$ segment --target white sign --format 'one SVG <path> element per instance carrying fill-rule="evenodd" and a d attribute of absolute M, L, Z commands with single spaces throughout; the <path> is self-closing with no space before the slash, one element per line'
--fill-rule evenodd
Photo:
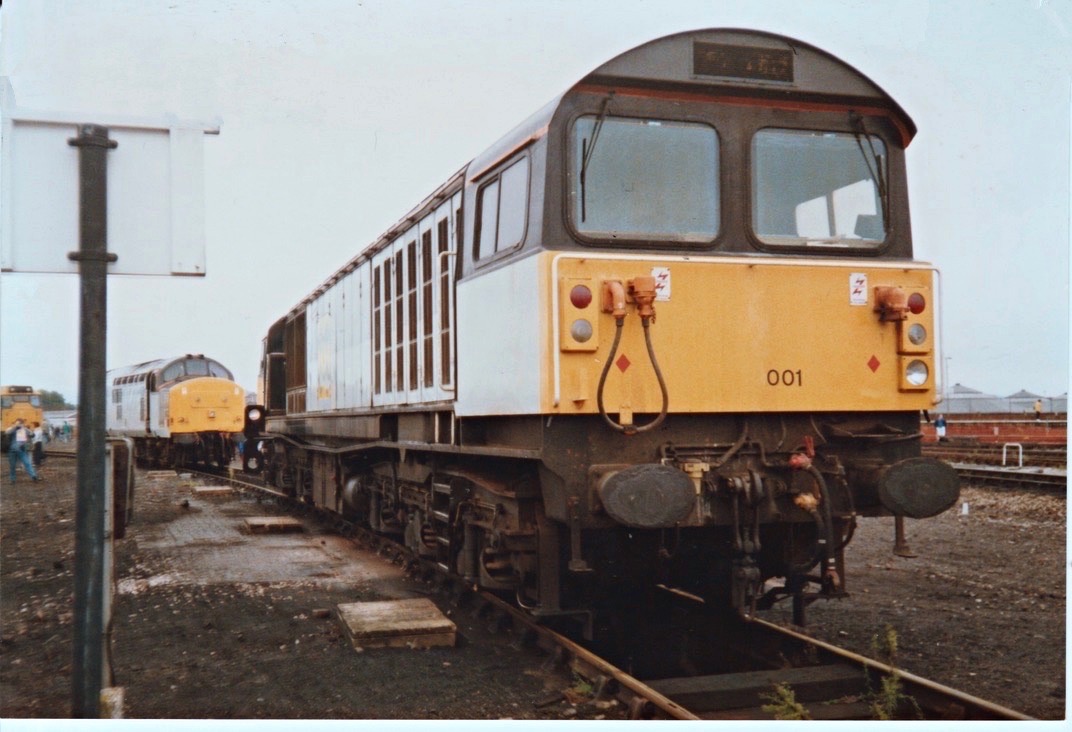
<path fill-rule="evenodd" d="M 868 301 L 868 287 L 867 283 L 868 279 L 866 273 L 852 273 L 849 277 L 849 283 L 850 305 L 867 305 Z"/>
<path fill-rule="evenodd" d="M 104 125 L 118 146 L 107 151 L 107 249 L 119 258 L 108 266 L 108 274 L 171 275 L 204 276 L 205 272 L 205 234 L 203 134 L 218 134 L 219 126 L 165 118 L 155 119 L 118 118 L 110 115 L 33 111 L 18 108 L 6 77 L 0 83 L 0 272 L 79 273 L 78 263 L 66 255 L 79 250 L 79 148 L 67 143 L 78 136 L 80 124 Z"/>
<path fill-rule="evenodd" d="M 651 276 L 655 279 L 656 301 L 669 301 L 671 298 L 671 282 L 670 269 L 667 267 L 653 267 L 651 271 Z"/>

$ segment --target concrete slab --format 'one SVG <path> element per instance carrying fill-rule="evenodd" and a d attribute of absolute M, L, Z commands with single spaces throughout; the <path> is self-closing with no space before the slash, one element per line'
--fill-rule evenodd
<path fill-rule="evenodd" d="M 394 585 L 404 580 L 405 570 L 342 536 L 326 533 L 311 519 L 307 519 L 303 531 L 283 533 L 255 533 L 248 528 L 246 520 L 262 516 L 267 507 L 234 490 L 230 495 L 207 498 L 190 497 L 190 510 L 177 513 L 169 523 L 140 524 L 133 538 L 140 550 L 151 551 L 160 557 L 161 571 L 151 578 L 119 578 L 119 594 L 136 594 L 160 585 L 179 586 L 227 583 L 239 586 L 288 585 L 363 590 L 374 584 L 389 587 L 380 597 L 405 597 Z"/>
<path fill-rule="evenodd" d="M 379 647 L 397 647 L 424 648 L 456 645 L 456 625 L 444 616 L 434 604 L 426 598 L 411 599 L 341 604 L 337 606 L 338 615 L 345 631 L 356 649 Z"/>
<path fill-rule="evenodd" d="M 288 517 L 250 517 L 245 520 L 245 524 L 251 533 L 284 533 L 301 532 L 304 530 L 304 526 L 300 520 Z"/>

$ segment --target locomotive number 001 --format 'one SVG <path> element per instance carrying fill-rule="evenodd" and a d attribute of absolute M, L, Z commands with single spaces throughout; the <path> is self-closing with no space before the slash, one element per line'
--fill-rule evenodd
<path fill-rule="evenodd" d="M 802 372 L 800 369 L 794 370 L 782 370 L 772 369 L 768 371 L 766 376 L 767 382 L 770 386 L 802 386 Z"/>

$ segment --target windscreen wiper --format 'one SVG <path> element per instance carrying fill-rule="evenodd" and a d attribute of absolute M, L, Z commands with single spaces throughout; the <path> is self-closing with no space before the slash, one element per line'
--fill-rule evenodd
<path fill-rule="evenodd" d="M 854 111 L 850 111 L 850 121 L 855 139 L 869 173 L 876 182 L 879 194 L 884 232 L 888 232 L 890 227 L 889 217 L 887 188 L 883 163 L 883 157 L 876 152 L 871 136 L 866 129 L 862 116 Z M 870 159 L 864 148 L 861 138 L 866 139 L 871 155 Z M 876 170 L 872 170 L 871 160 L 874 159 Z"/>
<path fill-rule="evenodd" d="M 582 164 L 580 173 L 581 205 L 581 221 L 586 221 L 586 175 L 590 160 L 594 151 L 597 140 L 607 114 L 609 104 L 615 92 L 611 90 L 603 101 L 600 111 L 594 126 L 591 143 L 589 143 L 587 138 L 582 138 Z"/>

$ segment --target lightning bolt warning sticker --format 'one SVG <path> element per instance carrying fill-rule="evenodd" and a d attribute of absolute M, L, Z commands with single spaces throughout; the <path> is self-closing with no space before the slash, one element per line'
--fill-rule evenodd
<path fill-rule="evenodd" d="M 867 305 L 868 300 L 867 273 L 852 273 L 849 277 L 849 283 L 850 305 Z"/>
<path fill-rule="evenodd" d="M 656 301 L 669 301 L 671 293 L 671 282 L 670 271 L 668 267 L 653 267 L 651 271 L 651 276 L 655 279 L 656 285 Z"/>

